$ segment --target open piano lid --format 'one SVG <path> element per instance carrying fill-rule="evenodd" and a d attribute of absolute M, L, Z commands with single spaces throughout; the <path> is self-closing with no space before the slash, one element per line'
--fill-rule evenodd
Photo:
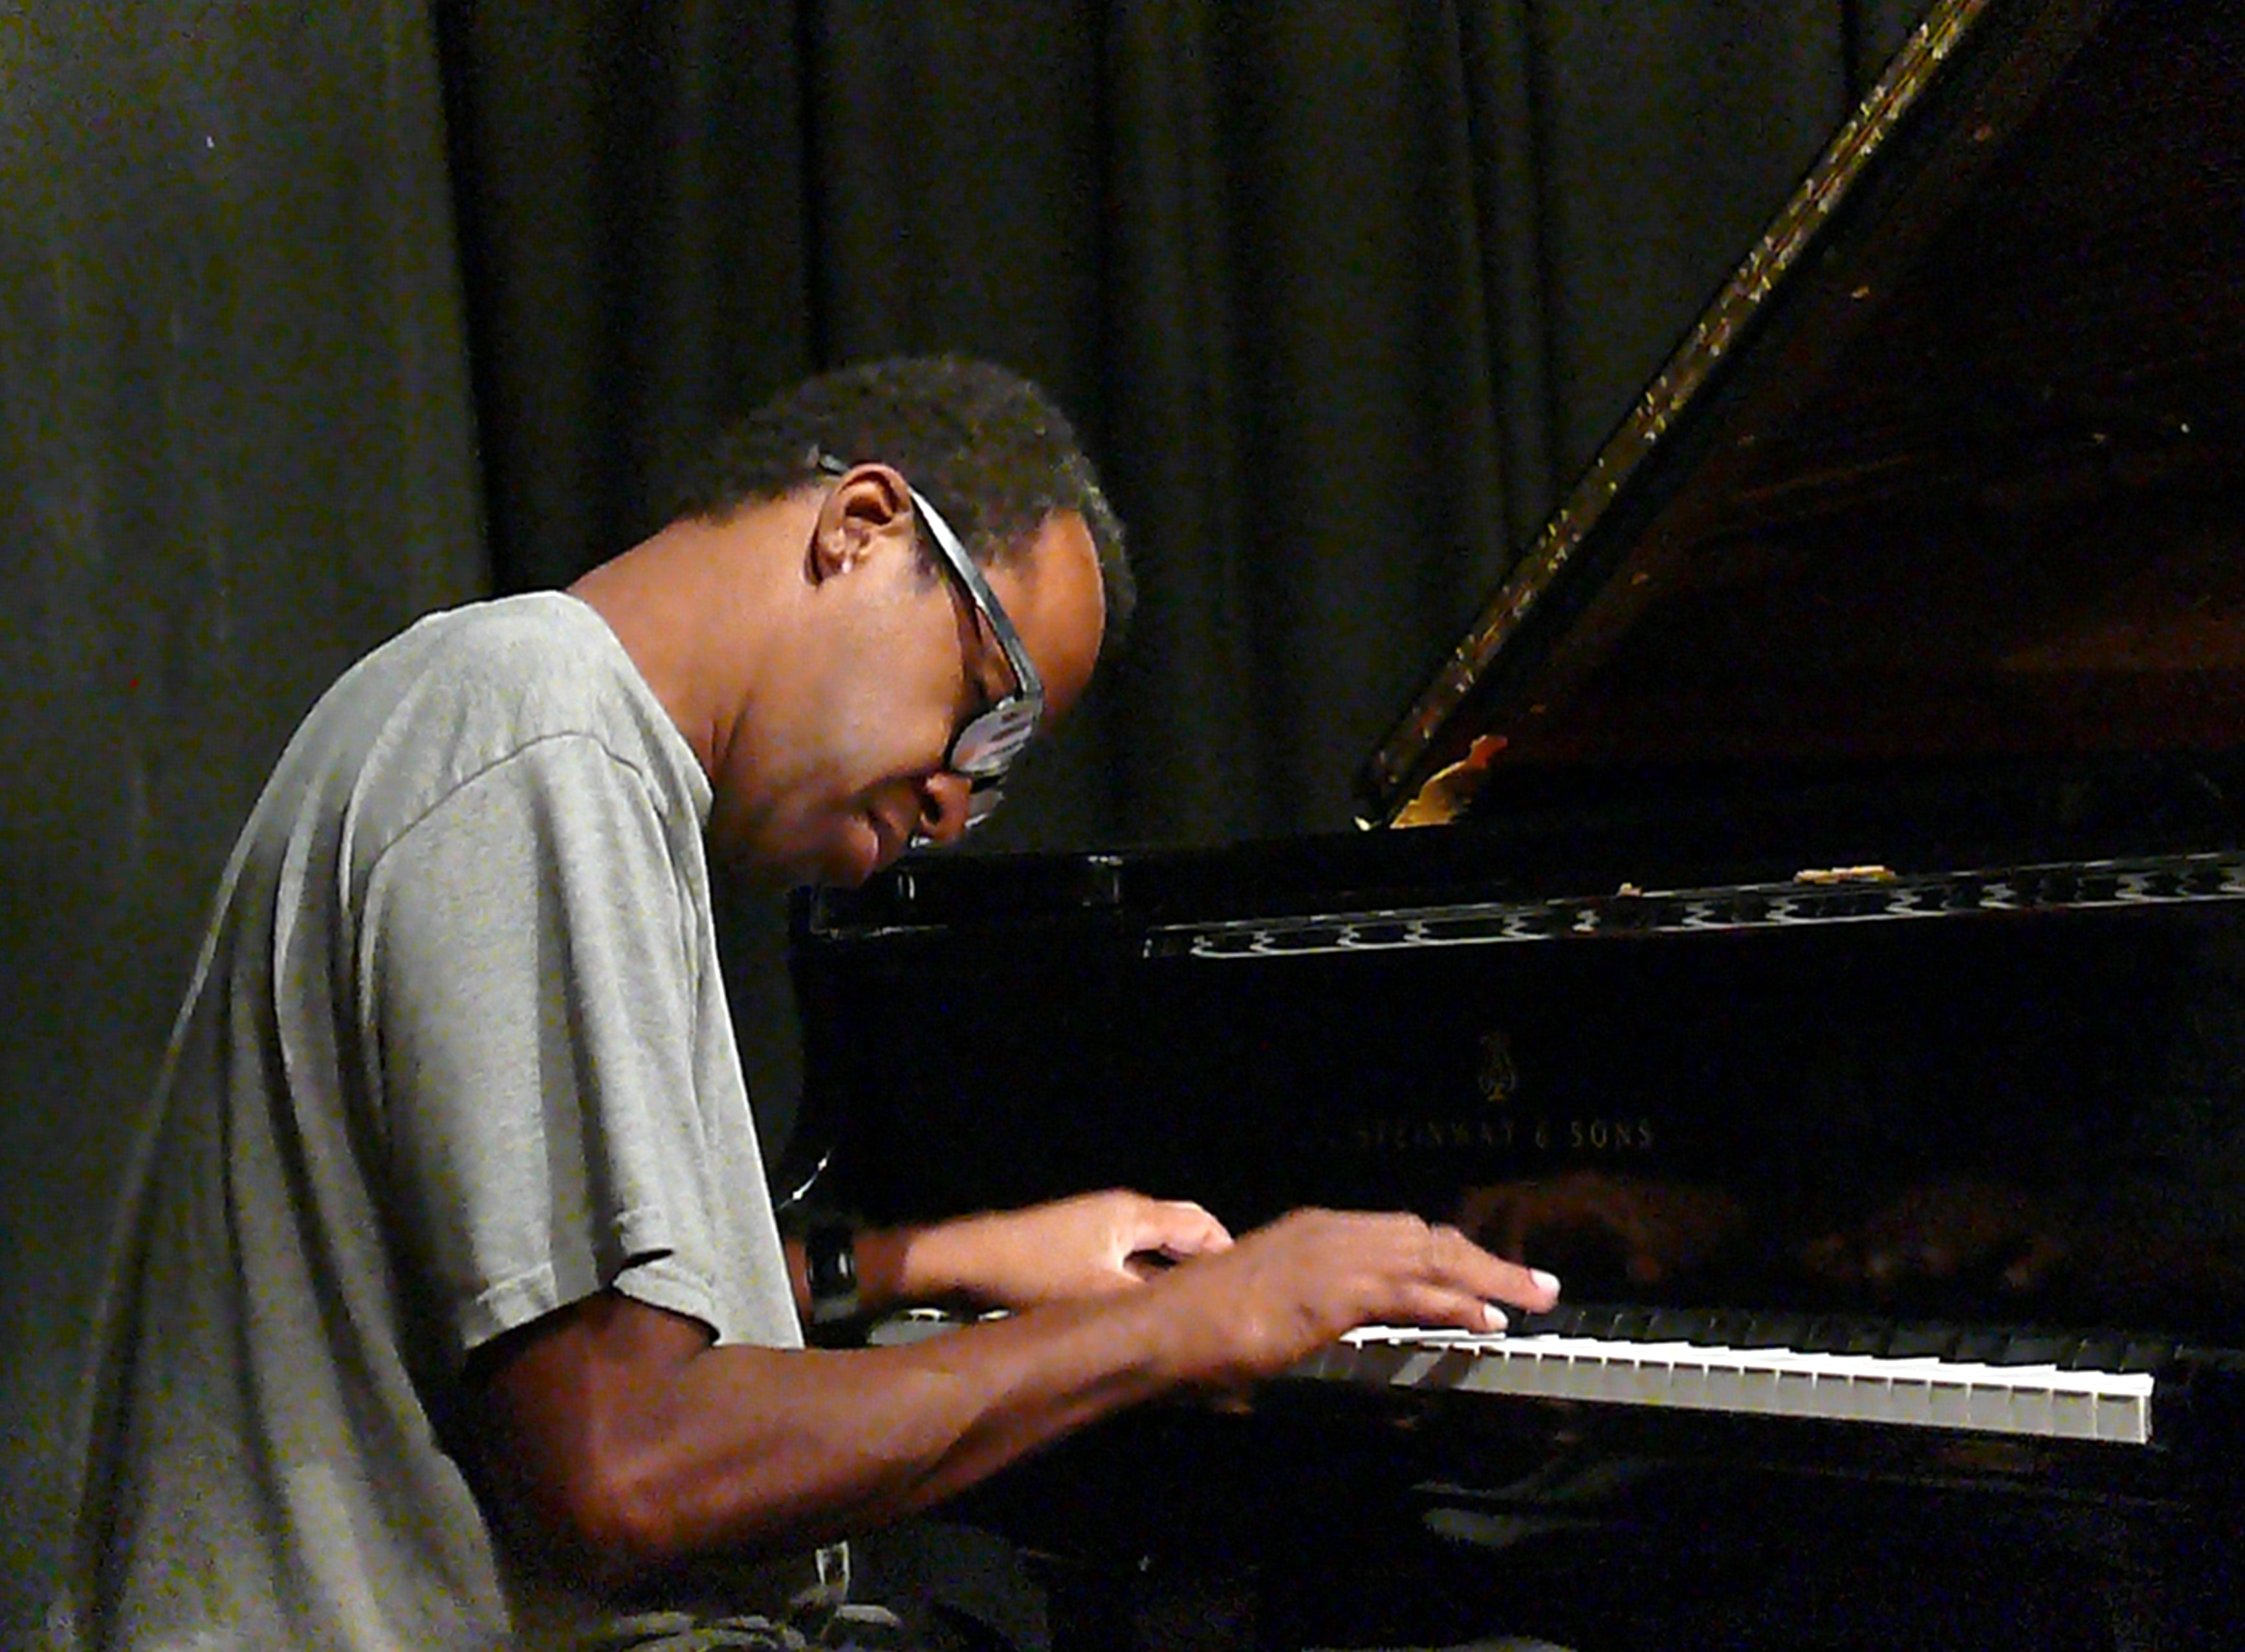
<path fill-rule="evenodd" d="M 1462 760 L 1489 807 L 1645 772 L 1875 769 L 1883 764 L 2233 751 L 2245 743 L 2245 9 L 2208 0 L 1948 0 L 1936 6 L 1712 303 L 1359 778 L 1360 817 L 1367 825 L 1445 818 L 1468 788 L 1428 784 Z"/>

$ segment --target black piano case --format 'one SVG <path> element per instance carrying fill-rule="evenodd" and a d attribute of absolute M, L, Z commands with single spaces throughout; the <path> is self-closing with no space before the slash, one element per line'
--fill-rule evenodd
<path fill-rule="evenodd" d="M 1918 1485 L 2029 1487 L 2115 1506 L 2228 1507 L 2239 1485 L 2235 1379 L 2245 1339 L 2245 7 L 2163 0 L 1964 0 L 1936 7 L 1361 770 L 1361 834 L 1167 853 L 911 858 L 862 890 L 806 896 L 793 929 L 808 1076 L 796 1163 L 824 1162 L 817 1195 L 882 1220 L 921 1219 L 1118 1183 L 1201 1201 L 1240 1228 L 1301 1202 L 1409 1207 L 1563 1273 L 1578 1336 L 2148 1373 L 2141 1437 L 2043 1443 L 1934 1413 L 1904 1431 L 1773 1414 L 1753 1422 L 1558 1391 L 1502 1412 L 1494 1432 L 1601 1442 L 1609 1459 L 1753 1460 Z M 1470 1383 L 1456 1360 L 1421 1371 L 1428 1388 Z"/>

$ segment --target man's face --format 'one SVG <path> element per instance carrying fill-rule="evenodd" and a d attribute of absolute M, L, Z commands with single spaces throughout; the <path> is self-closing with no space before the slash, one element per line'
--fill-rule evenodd
<path fill-rule="evenodd" d="M 736 742 L 719 778 L 712 833 L 722 852 L 790 881 L 856 885 L 903 853 L 917 835 L 940 843 L 953 841 L 966 827 L 967 781 L 940 766 L 958 729 L 1015 686 L 1003 652 L 953 577 L 931 572 L 918 557 L 908 525 L 820 586 L 783 689 L 759 707 L 756 736 Z M 1069 512 L 1048 520 L 1029 553 L 984 572 L 1044 683 L 1047 727 L 1080 697 L 1095 666 L 1103 627 L 1103 602 L 1095 552 L 1083 519 Z"/>

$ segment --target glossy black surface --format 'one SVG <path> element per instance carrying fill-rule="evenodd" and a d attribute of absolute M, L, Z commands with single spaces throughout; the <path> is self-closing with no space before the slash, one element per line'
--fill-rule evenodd
<path fill-rule="evenodd" d="M 1095 1431 L 988 1490 L 982 1506 L 1089 1591 L 1094 1623 L 1169 1576 L 1195 1629 L 1079 1646 L 1434 1642 L 1501 1599 L 1550 1605 L 1511 1622 L 1580 1645 L 2199 1645 L 2228 1628 L 2245 1473 L 2245 10 L 2160 0 L 1949 0 L 1767 234 L 1363 774 L 1367 820 L 1434 798 L 1449 825 L 1204 850 L 910 861 L 867 887 L 800 902 L 794 940 L 809 1080 L 786 1183 L 824 1159 L 815 1199 L 882 1220 L 922 1219 L 1117 1184 L 1201 1201 L 1239 1229 L 1303 1203 L 1409 1208 L 1559 1272 L 1606 1334 L 2153 1371 L 2152 1447 L 1278 1383 L 1244 1417 L 1163 1407 Z M 1210 1629 L 1245 1586 L 1256 1601 L 1246 1640 Z M 1486 761 L 1448 792 L 1421 788 L 1472 748 Z M 2074 1601 L 2025 1582 L 2053 1568 L 2082 1588 Z"/>

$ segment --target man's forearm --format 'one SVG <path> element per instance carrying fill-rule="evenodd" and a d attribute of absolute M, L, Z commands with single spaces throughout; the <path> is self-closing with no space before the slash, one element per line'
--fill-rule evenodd
<path fill-rule="evenodd" d="M 682 1490 L 708 1474 L 706 1507 L 683 1520 L 669 1541 L 691 1551 L 708 1540 L 754 1542 L 834 1534 L 892 1520 L 939 1502 L 1084 1423 L 1177 1387 L 1180 1373 L 1167 1357 L 1159 1315 L 1146 1303 L 1111 1302 L 1049 1307 L 900 1347 L 798 1355 L 716 1348 L 696 1361 L 681 1385 L 682 1412 L 713 1425 L 709 1437 L 678 1440 Z M 751 1395 L 770 1398 L 780 1424 L 739 1427 Z"/>
<path fill-rule="evenodd" d="M 695 1323 L 611 1295 L 512 1363 L 498 1380 L 528 1486 L 548 1523 L 572 1535 L 611 1584 L 713 1552 L 792 1548 L 903 1516 L 935 1503 L 1090 1419 L 1177 1386 L 1183 1375 L 1162 1309 L 1134 1297 L 1058 1305 L 899 1348 L 795 1351 L 713 1345 Z"/>

